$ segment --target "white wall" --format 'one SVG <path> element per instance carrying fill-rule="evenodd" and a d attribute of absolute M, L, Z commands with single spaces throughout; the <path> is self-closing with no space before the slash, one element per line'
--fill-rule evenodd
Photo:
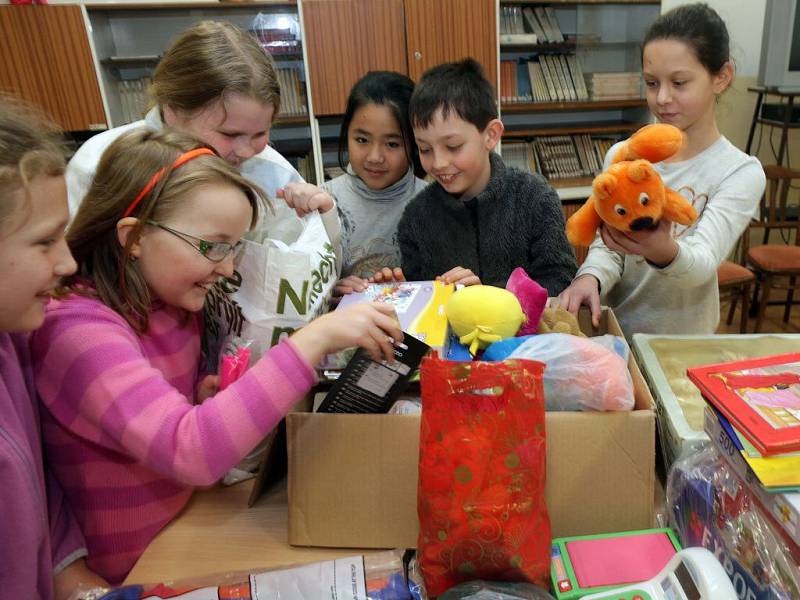
<path fill-rule="evenodd" d="M 755 107 L 756 94 L 747 91 L 748 87 L 756 85 L 761 50 L 766 4 L 766 0 L 750 0 L 743 2 L 732 0 L 705 0 L 709 5 L 716 10 L 725 21 L 731 38 L 731 53 L 736 65 L 736 78 L 732 87 L 721 98 L 717 112 L 718 124 L 722 133 L 741 149 L 745 148 L 750 125 Z M 757 129 L 751 152 L 757 155 L 763 164 L 774 164 L 776 160 L 771 147 L 777 148 L 780 140 L 780 130 L 776 128 L 762 127 Z M 789 153 L 790 165 L 794 168 L 800 168 L 800 130 L 791 130 L 789 136 Z M 686 0 L 662 0 L 662 13 L 684 3 Z M 767 101 L 777 101 L 774 96 Z M 759 148 L 758 140 L 763 137 Z"/>
<path fill-rule="evenodd" d="M 731 41 L 731 53 L 737 68 L 737 75 L 744 77 L 757 77 L 761 49 L 763 28 L 766 5 L 766 0 L 750 0 L 746 2 L 731 0 L 706 0 L 707 4 L 719 13 L 727 25 Z M 686 3 L 685 0 L 662 0 L 662 13 L 675 7 Z"/>

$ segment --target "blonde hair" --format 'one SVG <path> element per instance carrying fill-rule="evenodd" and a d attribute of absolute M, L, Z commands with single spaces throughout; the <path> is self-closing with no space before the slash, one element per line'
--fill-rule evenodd
<path fill-rule="evenodd" d="M 230 93 L 236 93 L 251 97 L 264 104 L 274 105 L 274 114 L 279 113 L 281 93 L 273 59 L 259 44 L 253 36 L 227 22 L 202 21 L 182 32 L 162 57 L 154 73 L 150 92 L 155 104 L 162 108 L 166 106 L 189 113 L 199 110 Z"/>
<path fill-rule="evenodd" d="M 133 328 L 143 333 L 147 329 L 152 300 L 148 286 L 131 253 L 131 247 L 139 238 L 147 220 L 163 221 L 176 211 L 197 187 L 209 184 L 224 184 L 236 187 L 246 195 L 252 209 L 251 228 L 257 223 L 259 206 L 269 206 L 266 194 L 257 186 L 246 179 L 232 166 L 216 155 L 200 155 L 174 170 L 171 166 L 178 156 L 185 152 L 204 146 L 201 142 L 185 134 L 166 130 L 159 132 L 138 128 L 122 135 L 109 146 L 101 157 L 94 179 L 66 236 L 70 250 L 78 265 L 78 272 L 68 279 L 62 294 L 71 292 L 94 296 L 123 316 Z M 166 169 L 163 175 L 131 213 L 139 221 L 128 236 L 124 247 L 120 244 L 117 233 L 117 224 L 132 201 L 160 169 Z"/>
<path fill-rule="evenodd" d="M 40 176 L 60 176 L 64 174 L 65 166 L 65 154 L 58 128 L 40 111 L 9 96 L 0 95 L 0 225 L 4 223 L 17 208 L 16 193 L 21 189 L 25 191 L 25 200 L 28 200 L 28 186 L 33 179 Z"/>

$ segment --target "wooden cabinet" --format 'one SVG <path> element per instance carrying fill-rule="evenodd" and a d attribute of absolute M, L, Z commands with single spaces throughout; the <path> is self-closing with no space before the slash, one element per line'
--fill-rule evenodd
<path fill-rule="evenodd" d="M 73 131 L 106 128 L 106 119 L 81 6 L 64 5 L 60 6 L 0 6 L 0 55 L 3 64 L 0 70 L 0 90 L 14 94 L 44 109 L 64 130 Z"/>
<path fill-rule="evenodd" d="M 338 143 L 340 123 L 352 85 L 370 70 L 388 70 L 406 74 L 417 81 L 425 70 L 438 64 L 472 56 L 483 65 L 487 77 L 494 87 L 497 81 L 497 0 L 300 0 L 307 55 L 307 64 L 313 115 L 321 119 L 312 119 L 312 134 L 314 138 L 315 166 L 318 184 L 338 173 Z"/>
<path fill-rule="evenodd" d="M 346 99 L 353 84 L 370 70 L 389 70 L 407 74 L 416 81 L 426 69 L 438 64 L 471 56 L 481 62 L 490 81 L 495 85 L 497 68 L 496 23 L 496 0 L 302 0 L 301 4 L 305 29 L 314 114 L 321 116 L 339 115 L 344 112 Z"/>
<path fill-rule="evenodd" d="M 319 116 L 342 114 L 350 90 L 354 83 L 370 70 L 388 70 L 407 73 L 403 0 L 302 0 L 302 11 L 307 46 L 308 66 L 314 113 Z"/>
<path fill-rule="evenodd" d="M 453 61 L 472 56 L 483 65 L 488 80 L 495 86 L 497 78 L 497 8 L 494 0 L 405 0 L 406 33 L 408 53 L 408 73 L 416 82 L 425 70 L 440 63 Z"/>

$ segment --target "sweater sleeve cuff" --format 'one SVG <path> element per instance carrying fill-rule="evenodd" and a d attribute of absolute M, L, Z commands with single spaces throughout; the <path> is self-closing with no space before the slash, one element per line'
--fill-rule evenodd
<path fill-rule="evenodd" d="M 332 243 L 336 243 L 341 235 L 341 229 L 339 221 L 338 212 L 335 200 L 332 208 L 324 213 L 320 213 L 320 217 Z"/>
<path fill-rule="evenodd" d="M 647 260 L 647 264 L 657 272 L 669 276 L 681 276 L 684 274 L 689 272 L 692 264 L 692 258 L 690 253 L 685 251 L 682 245 L 678 243 L 678 250 L 674 259 L 667 266 L 659 266 Z"/>
<path fill-rule="evenodd" d="M 79 559 L 87 557 L 89 552 L 84 548 L 79 548 L 70 553 L 53 566 L 53 575 L 55 576 Z"/>
<path fill-rule="evenodd" d="M 334 204 L 331 209 L 324 213 L 319 213 L 328 237 L 336 255 L 336 259 L 337 275 L 341 274 L 342 266 L 342 235 L 337 206 L 334 197 Z"/>

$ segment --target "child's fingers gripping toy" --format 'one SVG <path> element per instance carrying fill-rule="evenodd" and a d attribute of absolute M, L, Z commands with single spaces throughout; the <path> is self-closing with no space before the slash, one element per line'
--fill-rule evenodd
<path fill-rule="evenodd" d="M 688 227 L 697 219 L 697 212 L 686 199 L 677 192 L 665 186 L 651 163 L 659 162 L 675 154 L 683 143 L 683 133 L 676 127 L 664 124 L 652 124 L 642 128 L 629 138 L 616 153 L 608 170 L 598 175 L 593 181 L 592 194 L 581 208 L 566 223 L 566 233 L 569 240 L 575 246 L 589 246 L 595 238 L 596 232 L 603 222 L 621 231 L 640 231 L 655 228 L 662 218 Z"/>

